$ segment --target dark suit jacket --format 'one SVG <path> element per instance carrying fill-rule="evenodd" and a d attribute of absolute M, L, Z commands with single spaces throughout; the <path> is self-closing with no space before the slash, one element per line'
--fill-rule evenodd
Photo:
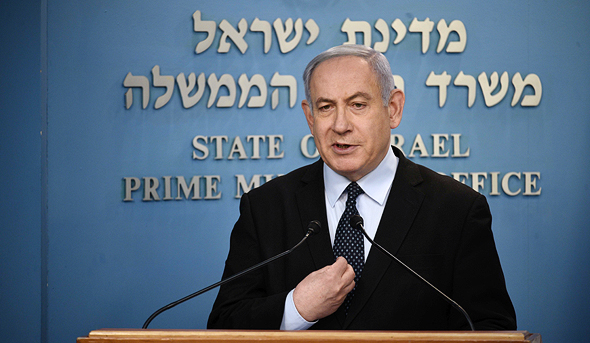
<path fill-rule="evenodd" d="M 515 312 L 507 292 L 491 229 L 491 216 L 485 197 L 465 185 L 410 161 L 398 149 L 392 148 L 400 160 L 394 181 L 374 240 L 460 304 L 469 314 L 478 330 L 516 330 Z M 240 216 L 231 234 L 230 249 L 224 273 L 227 277 L 294 246 L 304 236 L 309 221 L 319 220 L 324 228 L 288 256 L 226 285 L 221 287 L 208 321 L 208 328 L 278 329 L 281 323 L 286 295 L 308 274 L 334 262 L 334 258 L 327 227 L 322 160 L 267 183 L 243 195 L 240 205 Z M 312 329 L 390 330 L 455 330 L 469 328 L 462 315 L 443 300 L 439 295 L 377 249 L 372 246 L 347 317 L 341 309 L 315 324 Z"/>

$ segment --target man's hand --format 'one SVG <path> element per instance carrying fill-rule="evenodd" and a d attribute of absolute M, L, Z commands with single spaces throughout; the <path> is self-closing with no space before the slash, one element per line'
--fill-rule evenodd
<path fill-rule="evenodd" d="M 344 301 L 347 295 L 355 286 L 354 280 L 355 274 L 353 269 L 343 257 L 339 257 L 334 264 L 325 267 L 310 274 L 298 284 L 293 293 L 293 301 L 300 315 L 306 320 L 310 322 L 323 318 L 335 312 Z"/>

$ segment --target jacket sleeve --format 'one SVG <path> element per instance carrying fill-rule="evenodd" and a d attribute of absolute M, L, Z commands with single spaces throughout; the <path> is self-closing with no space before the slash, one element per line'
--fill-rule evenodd
<path fill-rule="evenodd" d="M 455 259 L 453 281 L 453 297 L 466 311 L 470 316 L 477 330 L 516 330 L 516 316 L 514 308 L 506 289 L 505 280 L 496 248 L 491 228 L 491 214 L 486 200 L 483 195 L 477 195 L 467 215 L 461 234 L 461 241 Z M 453 310 L 450 317 L 451 327 L 459 327 L 468 328 L 465 320 L 459 311 Z"/>

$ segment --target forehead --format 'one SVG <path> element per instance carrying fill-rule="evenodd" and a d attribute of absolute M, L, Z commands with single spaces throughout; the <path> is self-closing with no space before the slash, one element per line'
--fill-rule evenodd
<path fill-rule="evenodd" d="M 317 66 L 311 75 L 310 86 L 310 90 L 313 98 L 320 96 L 333 95 L 349 92 L 355 93 L 359 91 L 380 93 L 379 87 L 376 74 L 367 61 L 360 57 L 354 56 L 341 56 L 324 61 Z"/>

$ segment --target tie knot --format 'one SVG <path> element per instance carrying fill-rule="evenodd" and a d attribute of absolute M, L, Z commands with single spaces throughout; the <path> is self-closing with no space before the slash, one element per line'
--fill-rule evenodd
<path fill-rule="evenodd" d="M 355 200 L 360 194 L 364 193 L 364 192 L 360 186 L 355 182 L 351 182 L 347 187 L 346 190 L 348 194 L 348 201 Z"/>

